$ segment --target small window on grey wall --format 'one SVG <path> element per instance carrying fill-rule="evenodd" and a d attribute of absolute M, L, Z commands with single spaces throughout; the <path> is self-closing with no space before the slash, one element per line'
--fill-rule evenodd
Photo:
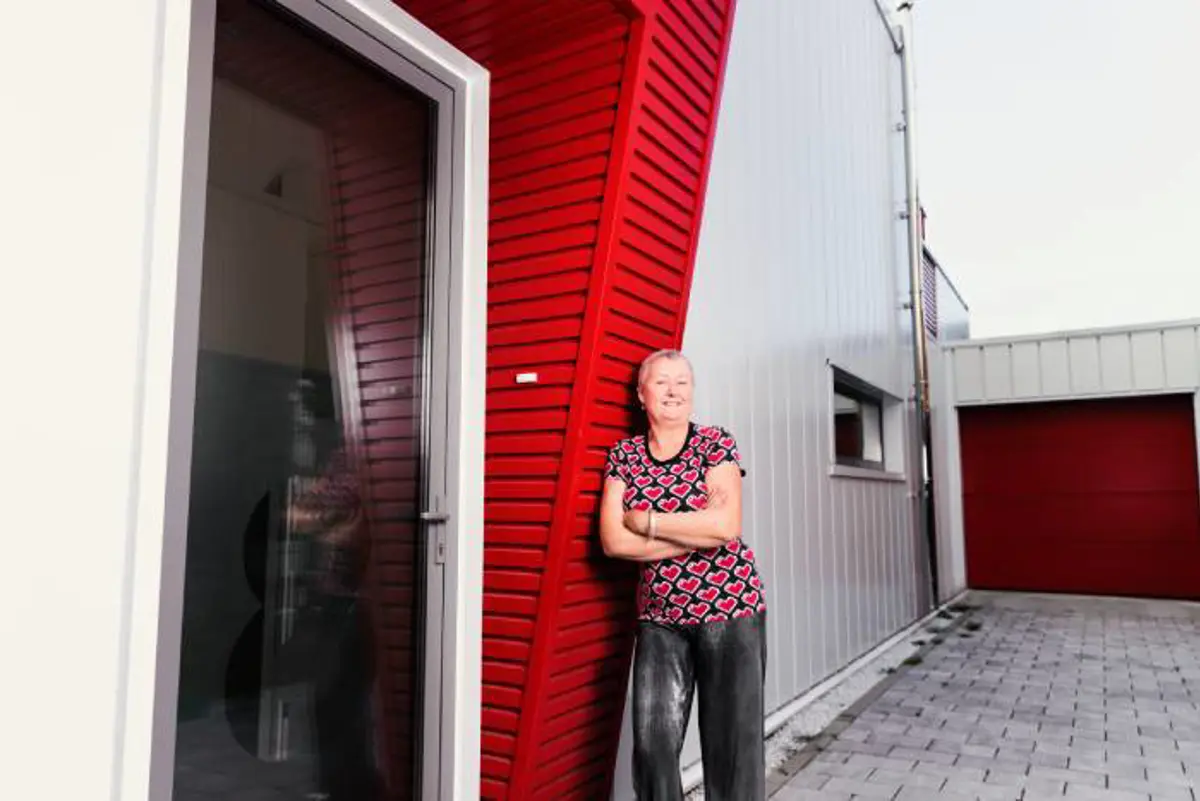
<path fill-rule="evenodd" d="M 843 465 L 881 470 L 885 468 L 884 445 L 884 406 L 883 393 L 873 387 L 841 370 L 835 368 L 833 372 L 834 380 L 834 447 L 836 462 Z"/>

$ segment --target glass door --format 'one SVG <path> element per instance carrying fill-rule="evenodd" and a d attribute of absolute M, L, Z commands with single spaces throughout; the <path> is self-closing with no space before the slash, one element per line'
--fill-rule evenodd
<path fill-rule="evenodd" d="M 436 107 L 429 99 L 297 18 L 252 0 L 218 0 L 217 20 L 174 788 L 174 799 L 396 801 L 421 797 L 422 763 L 436 764 L 437 737 L 424 737 L 423 709 L 436 708 L 441 621 L 438 534 L 445 428 L 439 330 L 431 311 Z"/>

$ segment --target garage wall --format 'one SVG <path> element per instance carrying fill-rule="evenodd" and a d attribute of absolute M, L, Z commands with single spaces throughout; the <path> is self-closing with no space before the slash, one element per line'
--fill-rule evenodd
<path fill-rule="evenodd" d="M 972 588 L 1186 599 L 1200 599 L 1200 523 L 1193 397 L 1185 394 L 963 407 L 960 412 L 967 575 Z"/>
<path fill-rule="evenodd" d="M 1196 390 L 1200 385 L 1200 320 L 1159 325 L 1057 333 L 1042 336 L 970 341 L 948 345 L 953 364 L 955 404 L 960 405 L 1096 397 Z"/>
<path fill-rule="evenodd" d="M 1037 413 L 1032 405 L 1048 402 L 1151 397 L 1167 395 L 1181 396 L 1174 403 L 1191 404 L 1191 428 L 1178 427 L 1174 435 L 1189 440 L 1193 462 L 1200 449 L 1196 433 L 1200 404 L 1200 321 L 1191 320 L 1136 326 L 1050 333 L 1042 335 L 947 342 L 932 361 L 940 368 L 942 380 L 934 382 L 934 402 L 959 413 L 941 417 L 945 424 L 934 432 L 937 457 L 955 472 L 935 487 L 938 516 L 939 553 L 947 555 L 942 579 L 943 591 L 968 584 L 965 567 L 966 536 L 964 518 L 960 440 L 962 433 L 961 416 L 969 415 L 974 407 L 1009 407 L 1017 420 Z"/>

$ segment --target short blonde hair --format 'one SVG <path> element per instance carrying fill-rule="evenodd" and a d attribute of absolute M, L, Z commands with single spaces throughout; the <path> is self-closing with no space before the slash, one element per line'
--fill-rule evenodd
<path fill-rule="evenodd" d="M 680 351 L 676 349 L 661 349 L 650 354 L 642 361 L 638 373 L 637 385 L 640 389 L 644 382 L 651 366 L 656 362 L 663 359 L 672 360 L 682 360 L 686 364 L 694 379 L 694 369 L 692 364 L 688 358 Z"/>

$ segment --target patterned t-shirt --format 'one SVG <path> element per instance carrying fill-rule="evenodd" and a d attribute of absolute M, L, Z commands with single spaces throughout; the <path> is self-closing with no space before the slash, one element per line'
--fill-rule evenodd
<path fill-rule="evenodd" d="M 764 588 L 755 566 L 753 551 L 739 538 L 717 548 L 699 550 L 671 559 L 646 564 L 642 571 L 638 597 L 639 620 L 659 623 L 689 625 L 747 617 L 765 610 Z M 662 513 L 701 511 L 707 506 L 709 489 L 706 480 L 708 470 L 728 461 L 742 467 L 735 438 L 724 428 L 691 424 L 682 450 L 673 458 L 659 461 L 650 454 L 644 434 L 621 440 L 610 449 L 605 476 L 624 482 L 624 509 L 653 510 Z"/>

